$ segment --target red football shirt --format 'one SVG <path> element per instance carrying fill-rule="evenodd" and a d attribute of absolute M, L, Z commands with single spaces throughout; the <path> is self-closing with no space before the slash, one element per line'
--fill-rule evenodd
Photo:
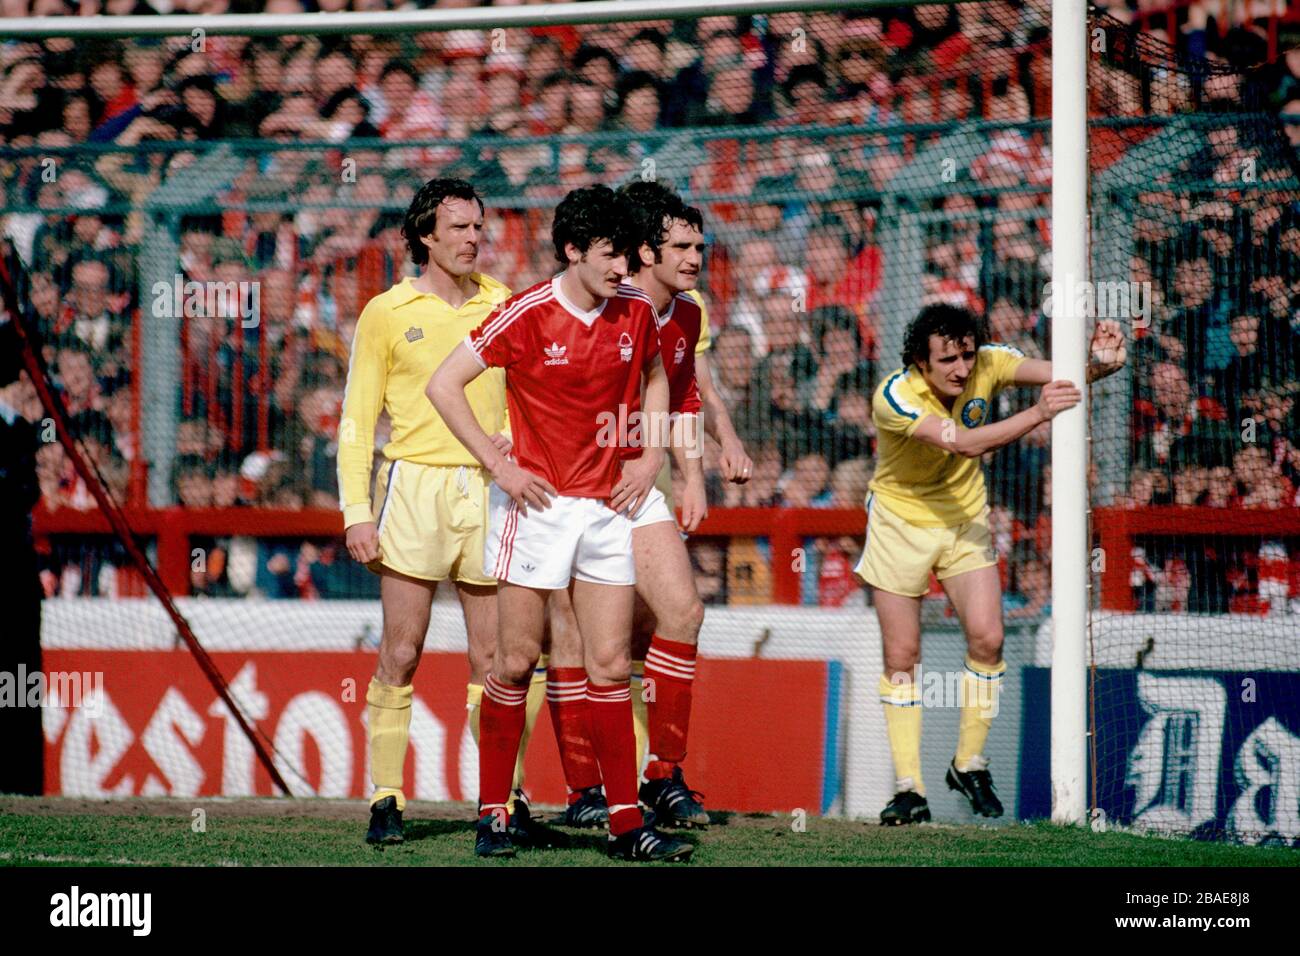
<path fill-rule="evenodd" d="M 666 312 L 658 317 L 658 324 L 662 359 L 670 386 L 670 413 L 697 414 L 701 408 L 695 364 L 695 350 L 699 339 L 702 322 L 701 310 L 696 300 L 684 293 L 677 293 L 671 301 Z"/>
<path fill-rule="evenodd" d="M 641 291 L 626 285 L 595 309 L 586 313 L 564 298 L 558 276 L 515 295 L 497 307 L 465 341 L 482 365 L 505 368 L 508 407 L 515 457 L 521 467 L 545 477 L 562 496 L 608 499 L 619 476 L 620 445 L 625 444 L 629 414 L 640 407 L 642 376 L 660 351 L 655 312 L 650 299 Z M 615 423 L 617 441 L 598 441 L 610 434 L 610 421 Z"/>

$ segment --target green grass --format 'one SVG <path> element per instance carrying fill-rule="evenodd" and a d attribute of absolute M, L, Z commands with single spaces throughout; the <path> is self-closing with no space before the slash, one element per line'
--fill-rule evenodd
<path fill-rule="evenodd" d="M 603 834 L 562 830 L 573 842 L 569 848 L 522 852 L 515 860 L 479 862 L 473 858 L 470 805 L 422 804 L 407 808 L 407 843 L 380 851 L 362 843 L 366 815 L 363 803 L 336 801 L 131 801 L 126 803 L 9 798 L 0 804 L 0 865 L 242 865 L 602 866 L 617 865 L 602 856 Z M 796 832 L 785 816 L 717 813 L 711 829 L 687 835 L 697 846 L 693 865 L 740 866 L 852 865 L 857 866 L 1298 866 L 1300 858 L 1294 850 L 1222 845 L 1117 832 L 1097 833 L 1042 824 L 991 827 L 934 825 L 894 829 L 835 819 L 808 818 L 805 832 Z M 206 832 L 194 832 L 192 809 L 204 809 Z"/>

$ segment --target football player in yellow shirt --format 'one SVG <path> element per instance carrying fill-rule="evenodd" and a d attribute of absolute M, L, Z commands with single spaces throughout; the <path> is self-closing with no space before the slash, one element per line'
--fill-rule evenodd
<path fill-rule="evenodd" d="M 867 496 L 867 543 L 856 571 L 871 588 L 882 634 L 884 670 L 879 683 L 895 770 L 895 796 L 881 814 L 882 825 L 910 824 L 931 819 L 920 770 L 921 696 L 914 677 L 921 650 L 920 609 L 933 570 L 961 621 L 967 643 L 957 747 L 946 777 L 947 785 L 967 798 L 976 814 L 991 818 L 1003 814 L 983 752 L 996 706 L 1004 666 L 1000 576 L 990 531 L 981 456 L 1010 443 L 1080 402 L 1083 394 L 1071 381 L 1052 380 L 1050 361 L 1030 359 L 1011 346 L 990 343 L 987 321 L 960 308 L 940 303 L 924 308 L 908 327 L 902 352 L 906 365 L 886 377 L 873 396 L 873 419 L 878 432 L 877 467 Z M 1089 382 L 1118 370 L 1124 363 L 1123 337 L 1116 322 L 1102 321 L 1093 335 Z M 1000 422 L 986 422 L 995 394 L 1011 386 L 1042 386 L 1039 403 Z"/>
<path fill-rule="evenodd" d="M 488 481 L 478 463 L 447 428 L 424 394 L 431 371 L 511 292 L 504 284 L 474 270 L 484 226 L 484 206 L 471 183 L 459 179 L 432 179 L 418 191 L 406 213 L 403 230 L 418 276 L 404 279 L 366 304 L 358 322 L 352 347 L 339 433 L 338 474 L 348 553 L 380 576 L 383 629 L 377 666 L 366 695 L 373 787 L 368 842 L 382 844 L 402 842 L 403 768 L 408 745 L 414 675 L 430 622 L 431 603 L 440 580 L 453 580 L 464 615 L 469 645 L 471 722 L 497 639 L 496 580 L 482 565 L 488 505 Z M 491 435 L 507 428 L 504 374 L 490 369 L 466 390 L 480 425 Z M 393 425 L 371 497 L 375 423 L 381 411 L 387 411 Z M 539 682 L 533 714 L 540 708 L 545 686 Z"/>

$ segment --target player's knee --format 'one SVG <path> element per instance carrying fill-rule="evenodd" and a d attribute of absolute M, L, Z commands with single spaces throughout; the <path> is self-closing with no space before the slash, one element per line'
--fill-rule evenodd
<path fill-rule="evenodd" d="M 974 628 L 968 635 L 968 650 L 973 659 L 981 663 L 990 664 L 996 664 L 1001 658 L 1004 639 L 1003 629 L 999 626 L 989 626 L 982 628 Z"/>
<path fill-rule="evenodd" d="M 382 682 L 395 686 L 404 686 L 410 683 L 418 664 L 420 656 L 420 647 L 417 642 L 405 639 L 398 639 L 386 643 L 380 656 L 379 667 L 377 674 Z"/>
<path fill-rule="evenodd" d="M 631 656 L 627 645 L 614 647 L 589 649 L 587 655 L 587 668 L 590 679 L 600 684 L 616 683 L 629 680 L 631 671 Z"/>
<path fill-rule="evenodd" d="M 529 682 L 537 660 L 526 654 L 518 652 L 508 652 L 503 654 L 497 654 L 493 661 L 491 670 L 496 679 L 503 683 L 518 686 Z"/>
<path fill-rule="evenodd" d="M 658 622 L 658 634 L 670 640 L 690 644 L 695 644 L 704 619 L 704 606 L 698 598 L 693 598 L 688 602 L 684 603 L 667 614 Z"/>
<path fill-rule="evenodd" d="M 920 656 L 919 649 L 906 648 L 890 651 L 884 655 L 884 672 L 893 682 L 909 681 L 916 667 L 920 662 Z"/>

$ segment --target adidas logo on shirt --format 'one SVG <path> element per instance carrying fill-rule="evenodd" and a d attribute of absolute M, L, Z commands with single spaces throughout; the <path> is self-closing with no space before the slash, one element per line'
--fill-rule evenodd
<path fill-rule="evenodd" d="M 566 356 L 567 347 L 554 342 L 549 346 L 545 347 L 544 351 L 548 357 L 543 364 L 549 366 L 565 365 L 570 364 Z"/>

